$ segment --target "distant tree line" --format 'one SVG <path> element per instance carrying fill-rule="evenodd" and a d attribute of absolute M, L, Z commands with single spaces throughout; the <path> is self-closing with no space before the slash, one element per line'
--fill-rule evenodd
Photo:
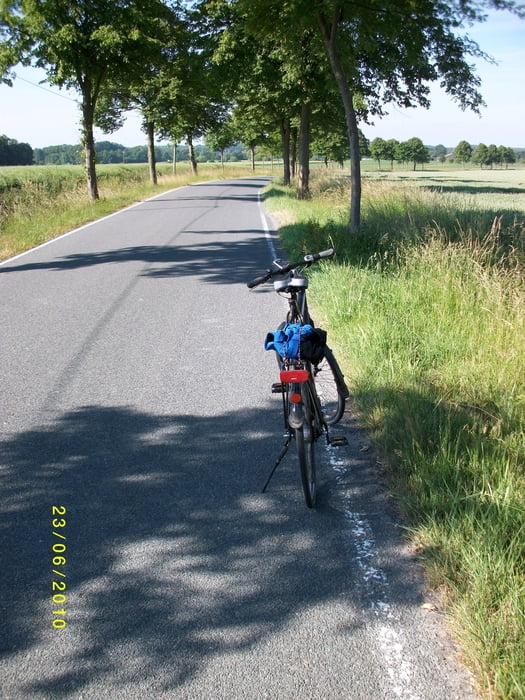
<path fill-rule="evenodd" d="M 385 160 L 392 169 L 394 162 L 410 164 L 415 169 L 431 160 L 452 161 L 464 164 L 471 162 L 482 167 L 507 166 L 525 157 L 525 149 L 513 149 L 509 147 L 480 144 L 474 147 L 464 140 L 459 143 L 454 150 L 441 144 L 426 147 L 419 138 L 414 137 L 404 142 L 391 139 L 374 138 L 371 142 L 360 132 L 360 148 L 362 157 L 370 157 L 377 160 L 379 169 Z M 83 150 L 81 145 L 58 145 L 33 149 L 28 143 L 20 143 L 5 136 L 0 136 L 0 165 L 51 165 L 80 164 L 83 160 Z M 194 145 L 194 158 L 197 163 L 216 162 L 235 162 L 248 160 L 250 156 L 250 147 L 238 142 L 223 148 L 214 134 L 209 134 L 204 143 Z M 107 141 L 96 142 L 97 163 L 102 164 L 148 163 L 148 146 L 126 147 L 118 143 Z M 329 144 L 324 139 L 314 135 L 312 146 L 318 150 L 311 157 L 320 160 L 337 162 L 342 165 L 347 156 L 342 139 L 335 139 Z M 155 147 L 155 160 L 160 162 L 182 162 L 190 160 L 190 148 L 188 144 L 177 144 L 175 154 L 173 145 L 159 145 Z M 269 138 L 261 142 L 258 149 L 259 156 L 268 157 L 279 152 L 279 146 Z"/>
<path fill-rule="evenodd" d="M 115 164 L 148 163 L 148 150 L 146 145 L 142 146 L 126 147 L 121 144 L 108 141 L 96 142 L 97 164 Z M 35 148 L 33 152 L 33 162 L 37 165 L 47 165 L 78 164 L 83 161 L 83 148 L 79 145 L 58 145 L 41 148 Z M 194 149 L 194 155 L 196 162 L 201 163 L 218 161 L 222 159 L 226 161 L 240 161 L 249 159 L 249 151 L 241 144 L 234 144 L 224 149 L 223 153 L 205 144 L 195 144 Z M 161 145 L 155 146 L 155 158 L 157 162 L 172 162 L 175 156 L 176 162 L 189 160 L 189 146 L 185 144 L 178 144 L 175 155 L 173 145 Z"/>
<path fill-rule="evenodd" d="M 493 168 L 495 164 L 501 167 L 515 163 L 518 158 L 518 154 L 511 148 L 506 146 L 497 146 L 493 144 L 488 146 L 483 143 L 478 144 L 476 147 L 472 147 L 468 142 L 463 140 L 456 147 L 453 155 L 454 161 L 464 163 L 471 162 L 482 166 L 489 166 Z"/>
<path fill-rule="evenodd" d="M 0 135 L 0 166 L 13 165 L 28 165 L 33 163 L 33 150 L 29 144 L 25 143 L 21 143 L 4 135 Z"/>
<path fill-rule="evenodd" d="M 464 140 L 457 145 L 453 152 L 441 144 L 433 147 L 425 146 L 419 138 L 414 137 L 402 143 L 394 139 L 385 140 L 377 137 L 370 142 L 367 154 L 378 162 L 378 167 L 381 168 L 381 161 L 388 161 L 393 168 L 394 162 L 411 163 L 415 171 L 417 165 L 427 163 L 433 158 L 443 161 L 450 160 L 464 164 L 468 162 L 482 166 L 491 166 L 497 165 L 501 167 L 514 163 L 525 156 L 525 151 L 520 150 L 516 151 L 510 147 L 493 145 L 487 146 L 481 143 L 474 147 Z"/>
<path fill-rule="evenodd" d="M 381 168 L 381 161 L 388 161 L 392 169 L 394 161 L 405 163 L 411 163 L 415 171 L 417 164 L 423 164 L 429 162 L 431 157 L 429 148 L 424 145 L 421 139 L 414 137 L 404 142 L 400 142 L 395 139 L 384 140 L 378 137 L 372 140 L 369 146 L 368 154 L 378 162 L 378 167 Z"/>

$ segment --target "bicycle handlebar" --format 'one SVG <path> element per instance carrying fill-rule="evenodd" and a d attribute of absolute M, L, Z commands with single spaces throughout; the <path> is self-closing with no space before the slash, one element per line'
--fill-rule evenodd
<path fill-rule="evenodd" d="M 305 255 L 304 259 L 298 262 L 285 265 L 285 266 L 277 270 L 266 270 L 265 274 L 258 277 L 247 283 L 248 288 L 253 288 L 268 281 L 273 277 L 287 274 L 291 271 L 299 267 L 308 267 L 315 262 L 324 258 L 331 258 L 334 254 L 334 249 L 328 249 L 315 254 L 311 254 Z"/>

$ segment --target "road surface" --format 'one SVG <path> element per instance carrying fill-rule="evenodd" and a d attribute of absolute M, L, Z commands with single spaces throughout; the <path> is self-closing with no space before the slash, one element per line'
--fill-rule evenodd
<path fill-rule="evenodd" d="M 281 446 L 280 399 L 269 391 L 276 371 L 275 359 L 263 350 L 264 335 L 280 323 L 285 306 L 269 287 L 250 292 L 244 284 L 268 266 L 276 237 L 258 199 L 267 179 L 257 177 L 185 186 L 129 208 L 0 265 L 0 373 L 1 389 L 0 546 L 1 550 L 0 697 L 6 699 L 126 699 L 159 698 L 259 700 L 439 699 L 474 698 L 468 676 L 460 669 L 438 613 L 423 608 L 427 595 L 415 557 L 405 544 L 381 476 L 349 414 L 340 427 L 351 446 L 323 451 L 318 508 L 313 512 L 304 507 L 294 453 L 287 455 L 265 495 L 259 492 Z"/>

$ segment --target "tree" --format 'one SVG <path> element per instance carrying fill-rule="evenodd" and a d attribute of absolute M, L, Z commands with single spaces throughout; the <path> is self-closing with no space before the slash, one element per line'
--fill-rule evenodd
<path fill-rule="evenodd" d="M 161 51 L 150 57 L 145 56 L 140 72 L 130 71 L 112 77 L 99 103 L 97 114 L 97 126 L 102 126 L 107 133 L 121 126 L 122 113 L 137 108 L 143 116 L 142 129 L 146 135 L 147 160 L 149 168 L 150 182 L 157 184 L 155 137 L 158 128 L 159 110 L 159 99 L 172 78 L 183 73 L 186 67 L 186 62 L 191 54 L 191 47 L 199 35 L 198 29 L 179 6 L 170 5 L 171 14 L 166 16 L 163 26 L 163 46 Z M 164 121 L 167 115 L 162 115 Z"/>
<path fill-rule="evenodd" d="M 78 164 L 82 162 L 82 154 L 80 145 L 57 145 L 55 146 L 49 146 L 42 149 L 34 149 L 34 161 L 36 165 L 47 164 Z"/>
<path fill-rule="evenodd" d="M 490 168 L 493 169 L 494 163 L 500 162 L 499 155 L 498 147 L 494 144 L 490 144 L 487 149 L 487 154 L 485 164 L 490 165 Z"/>
<path fill-rule="evenodd" d="M 81 94 L 81 129 L 89 196 L 93 200 L 98 198 L 93 130 L 98 102 L 107 84 L 119 76 L 140 75 L 144 64 L 149 65 L 162 51 L 172 12 L 162 0 L 105 0 L 101 2 L 90 0 L 76 0 L 69 2 L 62 0 L 12 0 L 2 14 L 3 37 L 0 43 L 0 74 L 5 77 L 10 66 L 17 62 L 32 63 L 46 70 L 49 83 L 75 89 Z"/>
<path fill-rule="evenodd" d="M 219 151 L 221 160 L 222 168 L 224 172 L 224 158 L 225 150 L 236 142 L 232 128 L 231 120 L 228 120 L 217 126 L 206 134 L 206 144 L 213 150 Z"/>
<path fill-rule="evenodd" d="M 0 165 L 29 165 L 33 163 L 33 150 L 29 144 L 25 143 L 20 143 L 14 139 L 11 139 L 4 135 L 0 136 Z"/>
<path fill-rule="evenodd" d="M 196 7 L 192 7 L 189 12 L 184 33 L 184 39 L 172 55 L 159 76 L 160 88 L 154 101 L 148 109 L 148 120 L 154 122 L 160 135 L 177 143 L 184 139 L 188 145 L 190 162 L 193 174 L 197 174 L 197 160 L 195 154 L 195 139 L 202 137 L 210 131 L 216 130 L 229 119 L 230 102 L 226 90 L 228 80 L 221 65 L 214 61 L 214 53 L 217 37 L 212 34 L 208 18 Z"/>
<path fill-rule="evenodd" d="M 343 104 L 350 148 L 351 174 L 350 231 L 357 234 L 360 224 L 361 179 L 358 122 L 371 116 L 384 114 L 385 106 L 390 103 L 406 107 L 418 105 L 428 106 L 429 82 L 440 80 L 443 87 L 460 106 L 478 111 L 483 102 L 478 89 L 480 81 L 467 60 L 468 56 L 487 57 L 468 36 L 458 36 L 457 30 L 464 22 L 483 21 L 485 7 L 510 10 L 523 15 L 522 9 L 512 1 L 486 0 L 437 3 L 432 0 L 390 0 L 384 3 L 358 3 L 353 0 L 318 0 L 314 3 L 309 0 L 267 0 L 263 4 L 256 0 L 236 0 L 233 4 L 237 5 L 245 15 L 254 18 L 261 34 L 275 33 L 300 40 L 306 30 L 315 31 L 330 64 Z M 360 96 L 366 101 L 366 107 L 362 109 L 356 105 Z M 312 42 L 311 50 L 318 45 Z"/>
<path fill-rule="evenodd" d="M 471 159 L 472 153 L 472 147 L 467 141 L 463 140 L 459 142 L 454 151 L 454 160 L 462 163 L 463 165 Z"/>
<path fill-rule="evenodd" d="M 292 167 L 295 151 L 293 143 L 294 124 L 297 120 L 301 92 L 296 82 L 290 79 L 286 72 L 282 47 L 269 38 L 262 41 L 252 34 L 247 26 L 241 22 L 236 25 L 236 31 L 228 34 L 229 53 L 226 58 L 223 51 L 219 58 L 232 74 L 234 65 L 241 65 L 236 84 L 231 86 L 231 96 L 235 104 L 233 126 L 237 129 L 236 136 L 251 149 L 253 164 L 254 148 L 258 145 L 262 145 L 273 131 L 278 130 L 280 136 L 283 161 L 283 180 L 286 185 L 290 184 Z"/>
<path fill-rule="evenodd" d="M 249 112 L 237 106 L 233 111 L 232 120 L 232 124 L 234 132 L 250 153 L 251 168 L 253 173 L 255 170 L 255 157 L 257 146 L 263 145 L 268 140 L 268 132 L 264 127 L 253 120 Z"/>
<path fill-rule="evenodd" d="M 430 155 L 420 138 L 414 137 L 406 141 L 396 145 L 395 159 L 403 163 L 413 163 L 413 170 L 415 170 L 418 163 L 422 164 L 428 162 L 430 159 Z"/>
<path fill-rule="evenodd" d="M 386 147 L 384 157 L 390 161 L 391 169 L 392 171 L 394 166 L 394 162 L 396 158 L 396 154 L 399 143 L 396 139 L 389 139 L 386 143 Z"/>
<path fill-rule="evenodd" d="M 476 146 L 473 152 L 471 158 L 472 162 L 481 166 L 488 164 L 488 149 L 486 145 L 481 143 Z"/>
<path fill-rule="evenodd" d="M 342 169 L 344 166 L 344 162 L 348 155 L 348 144 L 346 132 L 343 123 L 343 127 L 339 133 L 335 131 L 325 131 L 321 126 L 313 128 L 312 144 L 311 145 L 313 153 L 318 154 L 323 157 L 326 167 L 331 160 L 338 164 Z"/>
<path fill-rule="evenodd" d="M 419 138 L 413 137 L 402 144 L 403 150 L 402 149 L 403 156 L 403 160 L 412 162 L 414 171 L 416 169 L 417 164 L 423 164 L 429 162 L 430 156 L 428 149 Z"/>
<path fill-rule="evenodd" d="M 511 147 L 499 146 L 498 150 L 499 158 L 499 162 L 506 165 L 507 169 L 508 165 L 516 162 L 516 156 L 514 151 Z"/>
<path fill-rule="evenodd" d="M 295 170 L 297 150 L 299 163 L 297 183 L 297 197 L 307 197 L 309 192 L 309 164 L 311 139 L 320 106 L 326 104 L 329 80 L 329 69 L 324 55 L 310 47 L 315 38 L 311 29 L 302 31 L 301 36 L 263 30 L 259 25 L 256 15 L 243 13 L 241 3 L 224 3 L 221 8 L 228 7 L 230 22 L 226 22 L 216 55 L 217 59 L 230 69 L 225 72 L 236 77 L 235 83 L 231 85 L 232 98 L 236 104 L 237 122 L 242 109 L 243 129 L 247 128 L 247 121 L 252 120 L 255 131 L 264 131 L 265 139 L 277 129 L 280 135 L 283 160 L 283 181 L 288 185 Z M 216 10 L 220 3 L 201 2 L 201 8 Z"/>
<path fill-rule="evenodd" d="M 407 163 L 411 160 L 409 148 L 407 142 L 400 142 L 396 145 L 395 154 L 395 160 L 401 163 Z"/>
<path fill-rule="evenodd" d="M 306 30 L 300 45 L 300 52 L 298 56 L 293 50 L 289 53 L 287 71 L 300 85 L 302 92 L 300 99 L 299 158 L 299 172 L 297 194 L 299 198 L 309 198 L 309 165 L 312 135 L 321 131 L 331 140 L 331 149 L 328 153 L 332 158 L 343 164 L 347 156 L 347 149 L 341 150 L 340 145 L 345 132 L 345 119 L 340 100 L 330 78 L 329 66 L 325 57 L 316 50 L 315 36 L 311 30 Z"/>
<path fill-rule="evenodd" d="M 387 147 L 387 142 L 383 139 L 379 137 L 375 137 L 372 141 L 369 146 L 370 154 L 378 163 L 378 169 L 382 168 L 381 167 L 381 159 L 386 159 Z"/>

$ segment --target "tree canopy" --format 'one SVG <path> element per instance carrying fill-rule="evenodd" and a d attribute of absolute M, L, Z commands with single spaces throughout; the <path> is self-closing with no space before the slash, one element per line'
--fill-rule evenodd
<path fill-rule="evenodd" d="M 76 89 L 81 95 L 81 127 L 89 194 L 92 200 L 98 198 L 93 130 L 98 102 L 110 80 L 120 75 L 140 80 L 144 78 L 144 66 L 153 62 L 161 55 L 173 21 L 172 10 L 160 0 L 47 0 L 12 0 L 2 3 L 0 17 L 0 72 L 5 80 L 9 80 L 9 67 L 17 62 L 35 65 L 46 70 L 49 82 L 58 86 Z"/>
<path fill-rule="evenodd" d="M 464 163 L 470 160 L 472 153 L 472 147 L 467 141 L 463 140 L 459 142 L 454 151 L 454 159 L 463 163 Z"/>
<path fill-rule="evenodd" d="M 9 165 L 28 165 L 32 163 L 33 159 L 33 150 L 29 144 L 25 143 L 20 143 L 14 139 L 11 139 L 5 135 L 0 135 L 0 166 Z"/>
<path fill-rule="evenodd" d="M 478 111 L 483 104 L 479 80 L 470 61 L 472 57 L 490 58 L 464 32 L 470 23 L 486 20 L 486 9 L 507 9 L 523 18 L 524 6 L 510 0 L 454 0 L 448 3 L 431 0 L 390 0 L 386 2 L 345 0 L 265 0 L 197 0 L 191 3 L 163 0 L 0 0 L 0 77 L 9 82 L 11 67 L 20 62 L 45 68 L 50 83 L 75 88 L 82 97 L 82 134 L 90 197 L 97 198 L 93 125 L 98 122 L 110 130 L 127 107 L 140 106 L 152 145 L 154 130 L 177 140 L 184 137 L 191 146 L 193 138 L 218 129 L 231 119 L 249 144 L 271 141 L 272 133 L 279 132 L 286 163 L 293 163 L 298 148 L 300 193 L 307 194 L 308 154 L 313 139 L 334 157 L 342 151 L 341 133 L 345 133 L 351 166 L 350 232 L 358 233 L 360 224 L 362 134 L 359 128 L 387 112 L 390 104 L 405 107 L 429 105 L 430 84 L 437 81 L 461 108 Z M 415 165 L 429 156 L 422 144 L 413 143 L 409 160 Z M 376 158 L 393 160 L 394 143 L 374 150 Z M 505 157 L 496 147 L 491 159 Z"/>
<path fill-rule="evenodd" d="M 430 82 L 438 81 L 448 94 L 464 109 L 468 108 L 478 111 L 483 102 L 479 89 L 480 81 L 468 60 L 470 56 L 486 57 L 480 47 L 466 35 L 461 35 L 458 30 L 468 23 L 485 19 L 484 8 L 506 9 L 523 14 L 523 7 L 503 0 L 436 2 L 432 0 L 392 0 L 380 3 L 370 0 L 364 4 L 351 0 L 318 0 L 315 4 L 308 0 L 268 0 L 262 3 L 257 0 L 201 0 L 201 6 L 223 6 L 227 18 L 231 21 L 232 7 L 261 41 L 268 35 L 277 36 L 295 49 L 296 58 L 305 34 L 310 36 L 309 49 L 312 55 L 323 55 L 328 61 L 343 104 L 350 152 L 352 189 L 349 227 L 352 232 L 359 231 L 361 186 L 359 136 L 358 122 L 385 113 L 387 104 L 409 107 L 417 105 L 429 106 Z"/>
<path fill-rule="evenodd" d="M 416 169 L 417 164 L 427 163 L 430 159 L 430 155 L 428 150 L 424 145 L 421 139 L 417 137 L 413 137 L 397 145 L 396 150 L 396 160 L 403 162 L 409 162 L 413 164 L 413 169 Z"/>

